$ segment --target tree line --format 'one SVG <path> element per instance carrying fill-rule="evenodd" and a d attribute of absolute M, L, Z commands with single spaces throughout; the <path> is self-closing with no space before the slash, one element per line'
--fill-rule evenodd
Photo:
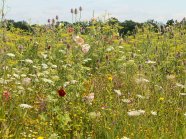
<path fill-rule="evenodd" d="M 98 21 L 95 23 L 103 26 L 106 24 L 110 26 L 117 26 L 119 27 L 118 30 L 119 35 L 123 37 L 123 36 L 128 35 L 132 35 L 136 33 L 136 29 L 137 27 L 140 28 L 145 24 L 147 24 L 151 25 L 154 31 L 157 32 L 160 30 L 163 32 L 163 29 L 168 26 L 172 26 L 180 24 L 182 24 L 186 25 L 186 18 L 182 18 L 184 19 L 180 22 L 177 21 L 172 19 L 167 21 L 165 24 L 157 22 L 158 21 L 153 20 L 149 20 L 145 22 L 142 23 L 136 22 L 132 20 L 125 20 L 124 22 L 120 22 L 117 18 L 113 17 L 110 17 L 106 22 Z M 33 28 L 39 25 L 36 24 L 32 25 L 29 24 L 25 21 L 24 21 L 5 20 L 2 27 L 4 27 L 8 30 L 10 30 L 13 28 L 17 28 L 23 30 L 23 31 L 32 33 L 34 32 Z M 66 27 L 72 27 L 76 25 L 77 25 L 85 29 L 93 24 L 93 22 L 92 20 L 88 22 L 82 22 L 84 21 L 72 23 L 64 21 L 57 21 L 55 24 L 55 26 L 59 26 L 61 24 Z M 39 27 L 43 27 L 48 25 L 42 25 Z"/>

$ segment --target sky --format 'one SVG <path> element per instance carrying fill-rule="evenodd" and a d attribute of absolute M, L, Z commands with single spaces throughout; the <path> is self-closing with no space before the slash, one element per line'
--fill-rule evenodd
<path fill-rule="evenodd" d="M 32 24 L 43 24 L 47 23 L 47 20 L 54 18 L 57 14 L 60 20 L 65 21 L 71 22 L 72 20 L 70 10 L 72 8 L 79 8 L 81 5 L 83 9 L 82 14 L 82 20 L 90 20 L 93 15 L 94 10 L 95 16 L 103 19 L 104 15 L 107 15 L 107 17 L 117 17 L 120 21 L 129 20 L 133 20 L 139 22 L 143 22 L 148 20 L 153 19 L 159 22 L 165 22 L 169 19 L 181 20 L 184 17 L 186 17 L 186 0 L 6 0 L 6 18 L 15 20 L 16 21 L 26 21 Z M 1 4 L 2 6 L 2 1 Z"/>

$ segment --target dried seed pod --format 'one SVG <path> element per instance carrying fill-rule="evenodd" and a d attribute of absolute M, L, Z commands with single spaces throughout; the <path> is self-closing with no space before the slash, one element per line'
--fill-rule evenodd
<path fill-rule="evenodd" d="M 78 11 L 76 7 L 74 12 L 77 16 L 78 12 Z"/>
<path fill-rule="evenodd" d="M 60 19 L 59 18 L 57 14 L 56 16 L 56 20 Z"/>
<path fill-rule="evenodd" d="M 74 10 L 72 8 L 70 12 L 73 14 L 74 12 Z"/>
<path fill-rule="evenodd" d="M 48 19 L 48 23 L 52 22 L 50 21 L 52 20 Z"/>
<path fill-rule="evenodd" d="M 55 19 L 52 19 L 52 24 L 55 24 Z"/>
<path fill-rule="evenodd" d="M 79 10 L 81 12 L 83 10 L 81 6 L 80 5 Z"/>

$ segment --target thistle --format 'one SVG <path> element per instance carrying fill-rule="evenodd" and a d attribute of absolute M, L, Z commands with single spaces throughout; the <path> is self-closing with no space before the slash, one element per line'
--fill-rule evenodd
<path fill-rule="evenodd" d="M 57 14 L 56 16 L 56 20 L 60 19 L 59 18 Z"/>
<path fill-rule="evenodd" d="M 51 21 L 49 18 L 48 21 L 49 25 Z"/>
<path fill-rule="evenodd" d="M 81 18 L 81 13 L 83 9 L 82 8 L 81 6 L 79 7 L 80 15 L 79 22 Z"/>
<path fill-rule="evenodd" d="M 74 11 L 75 17 L 75 22 L 76 22 L 78 11 L 76 7 Z"/>
<path fill-rule="evenodd" d="M 78 13 L 78 12 L 77 8 L 75 8 L 74 13 L 76 16 Z"/>
<path fill-rule="evenodd" d="M 70 11 L 72 15 L 72 24 L 73 22 L 73 18 L 74 10 L 72 8 Z"/>

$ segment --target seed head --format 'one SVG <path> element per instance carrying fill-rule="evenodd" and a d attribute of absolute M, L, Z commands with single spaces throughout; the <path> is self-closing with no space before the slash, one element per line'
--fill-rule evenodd
<path fill-rule="evenodd" d="M 48 23 L 52 22 L 50 21 L 52 20 L 48 19 Z"/>
<path fill-rule="evenodd" d="M 52 19 L 52 24 L 55 24 L 55 19 Z"/>
<path fill-rule="evenodd" d="M 79 10 L 81 12 L 83 10 L 81 6 L 80 5 Z"/>
<path fill-rule="evenodd" d="M 59 18 L 57 14 L 56 16 L 56 20 L 60 19 Z"/>
<path fill-rule="evenodd" d="M 77 16 L 78 12 L 78 11 L 76 7 L 74 12 Z"/>
<path fill-rule="evenodd" d="M 72 15 L 74 12 L 74 10 L 72 8 L 71 11 Z"/>

